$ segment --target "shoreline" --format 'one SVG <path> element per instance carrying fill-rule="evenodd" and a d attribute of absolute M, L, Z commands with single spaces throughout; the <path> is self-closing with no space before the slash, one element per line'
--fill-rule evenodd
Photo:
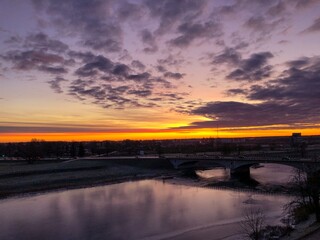
<path fill-rule="evenodd" d="M 242 191 L 251 191 L 258 192 L 262 194 L 276 194 L 293 195 L 285 186 L 256 186 L 244 183 L 236 179 L 231 179 L 224 181 L 210 182 L 210 180 L 202 177 L 190 177 L 186 176 L 180 171 L 175 170 L 168 166 L 160 166 L 153 167 L 128 163 L 117 162 L 81 160 L 76 160 L 72 161 L 58 162 L 50 163 L 50 162 L 31 164 L 12 162 L 0 165 L 0 200 L 18 196 L 56 191 L 99 186 L 120 183 L 128 181 L 134 181 L 159 178 L 172 183 L 176 183 L 198 187 L 213 188 Z"/>
<path fill-rule="evenodd" d="M 64 190 L 75 189 L 120 183 L 127 181 L 135 181 L 163 176 L 166 177 L 176 175 L 172 170 L 165 168 L 145 168 L 138 166 L 138 167 L 110 162 L 92 161 L 78 160 L 80 161 L 66 162 L 29 164 L 13 163 L 2 165 L 0 161 L 0 200 L 32 194 Z"/>

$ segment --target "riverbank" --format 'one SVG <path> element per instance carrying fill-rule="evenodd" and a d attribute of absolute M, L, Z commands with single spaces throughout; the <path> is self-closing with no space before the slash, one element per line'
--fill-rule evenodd
<path fill-rule="evenodd" d="M 39 192 L 46 192 L 52 190 L 63 189 L 80 188 L 105 184 L 117 183 L 126 181 L 150 178 L 171 176 L 177 174 L 165 163 L 157 164 L 153 167 L 149 164 L 141 161 L 137 164 L 132 164 L 129 162 L 118 161 L 90 160 L 82 160 L 52 161 L 49 162 L 38 161 L 33 164 L 29 164 L 24 161 L 0 162 L 0 198 L 5 198 L 23 194 L 27 194 Z"/>
<path fill-rule="evenodd" d="M 37 161 L 33 164 L 29 164 L 25 161 L 0 161 L 0 198 L 5 198 L 21 194 L 50 191 L 60 189 L 66 189 L 87 187 L 105 184 L 117 183 L 127 181 L 155 178 L 173 179 L 173 182 L 180 182 L 178 184 L 221 189 L 234 189 L 252 191 L 264 193 L 289 194 L 288 186 L 272 185 L 261 185 L 252 179 L 248 182 L 242 182 L 236 179 L 221 180 L 215 181 L 201 177 L 195 174 L 191 176 L 184 173 L 184 172 L 173 169 L 170 163 L 163 159 L 134 159 L 127 161 L 121 159 L 113 160 L 72 159 L 67 160 L 45 161 Z"/>
<path fill-rule="evenodd" d="M 320 224 L 316 222 L 315 216 L 314 214 L 310 216 L 309 215 L 309 219 L 296 225 L 294 230 L 289 234 L 291 235 L 281 238 L 281 240 L 316 240 L 320 239 Z"/>

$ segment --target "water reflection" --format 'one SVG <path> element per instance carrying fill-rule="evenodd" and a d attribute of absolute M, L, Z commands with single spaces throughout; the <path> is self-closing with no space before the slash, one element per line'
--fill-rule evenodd
<path fill-rule="evenodd" d="M 151 180 L 146 180 L 91 188 L 58 192 L 24 198 L 1 200 L 0 205 L 0 239 L 49 239 L 66 239 L 70 240 L 95 239 L 161 239 L 174 236 L 175 239 L 192 239 L 193 234 L 204 234 L 209 231 L 215 231 L 217 237 L 226 236 L 237 229 L 230 226 L 241 219 L 243 209 L 248 206 L 248 199 L 255 198 L 254 204 L 260 206 L 278 220 L 281 214 L 282 205 L 288 201 L 288 197 L 272 195 L 261 195 L 231 191 L 182 186 Z M 225 231 L 229 224 L 230 231 Z"/>
<path fill-rule="evenodd" d="M 288 183 L 294 173 L 294 168 L 289 166 L 277 164 L 263 164 L 256 168 L 250 168 L 250 178 L 245 180 L 250 180 L 247 185 L 255 185 L 259 184 L 268 185 L 284 185 Z M 216 182 L 230 180 L 229 170 L 222 168 L 216 168 L 211 170 L 201 171 L 197 171 L 197 175 L 203 179 L 207 179 L 205 180 L 210 181 Z"/>
<path fill-rule="evenodd" d="M 228 170 L 224 168 L 216 168 L 214 169 L 202 171 L 197 171 L 197 175 L 201 177 L 202 178 L 207 179 L 213 181 L 225 181 L 229 179 L 229 170 Z"/>
<path fill-rule="evenodd" d="M 263 184 L 284 185 L 288 183 L 294 173 L 294 168 L 289 166 L 277 164 L 263 164 L 263 167 L 249 170 L 251 171 L 251 177 Z"/>

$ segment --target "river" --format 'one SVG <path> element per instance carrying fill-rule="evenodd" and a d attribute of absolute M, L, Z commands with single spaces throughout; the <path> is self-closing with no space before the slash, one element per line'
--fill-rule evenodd
<path fill-rule="evenodd" d="M 238 223 L 242 219 L 244 210 L 248 208 L 261 208 L 265 213 L 269 223 L 278 224 L 281 218 L 283 205 L 289 201 L 289 197 L 284 195 L 271 195 L 252 192 L 243 192 L 236 190 L 224 190 L 177 184 L 174 180 L 165 181 L 159 180 L 143 180 L 102 186 L 64 191 L 60 191 L 0 200 L 0 239 L 11 240 L 25 239 L 40 240 L 54 240 L 58 239 L 75 240 L 134 239 L 239 239 L 241 230 Z M 267 167 L 253 170 L 253 175 L 263 181 L 267 179 L 265 175 L 271 174 L 268 169 L 274 169 L 273 165 Z M 287 167 L 278 168 L 277 174 L 283 170 L 282 178 L 290 172 Z M 278 179 L 271 176 L 272 182 Z M 214 171 L 213 175 L 222 175 Z"/>

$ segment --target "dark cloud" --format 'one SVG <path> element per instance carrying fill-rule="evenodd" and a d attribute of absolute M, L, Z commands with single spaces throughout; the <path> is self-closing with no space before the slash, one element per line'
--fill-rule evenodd
<path fill-rule="evenodd" d="M 90 78 L 99 76 L 103 79 L 107 81 L 127 81 L 129 80 L 138 82 L 147 81 L 151 78 L 151 74 L 147 72 L 142 72 L 138 73 L 128 66 L 128 65 L 120 63 L 116 63 L 105 57 L 101 55 L 95 56 L 88 54 L 83 55 L 81 53 L 80 56 L 84 61 L 84 65 L 78 68 L 75 72 L 76 76 Z M 135 64 L 142 68 L 145 66 L 136 60 Z M 78 54 L 73 53 L 74 56 Z"/>
<path fill-rule="evenodd" d="M 135 96 L 143 97 L 150 96 L 152 93 L 152 91 L 148 90 L 132 90 L 128 91 L 128 94 L 137 95 Z"/>
<path fill-rule="evenodd" d="M 59 31 L 63 32 L 72 33 L 79 36 L 80 35 L 83 40 L 81 43 L 86 46 L 96 50 L 103 50 L 109 52 L 116 52 L 121 50 L 122 40 L 122 30 L 115 16 L 113 16 L 112 5 L 111 6 L 112 1 L 108 0 L 97 0 L 93 1 L 81 0 L 72 0 L 68 1 L 60 0 L 33 0 L 35 6 L 40 12 L 45 13 L 50 17 L 51 23 L 55 25 Z"/>
<path fill-rule="evenodd" d="M 248 59 L 243 59 L 240 53 L 233 48 L 225 48 L 223 52 L 213 57 L 213 60 L 210 62 L 214 65 L 226 64 L 237 68 L 228 73 L 227 78 L 234 80 L 247 81 L 254 81 L 261 80 L 265 78 L 270 76 L 272 70 L 272 66 L 268 65 L 268 60 L 274 56 L 269 52 L 263 52 L 251 54 Z"/>
<path fill-rule="evenodd" d="M 320 57 L 314 57 L 310 58 L 303 58 L 287 62 L 288 69 L 283 71 L 278 78 L 273 79 L 266 83 L 259 85 L 253 85 L 248 89 L 232 89 L 228 90 L 229 94 L 240 95 L 245 96 L 247 100 L 252 100 L 260 103 L 226 102 L 210 102 L 205 104 L 190 111 L 193 114 L 202 115 L 212 119 L 212 121 L 196 122 L 185 128 L 214 127 L 218 125 L 220 127 L 234 127 L 259 126 L 285 124 L 295 126 L 306 126 L 315 124 L 320 122 L 320 107 L 319 103 L 320 97 L 320 83 L 319 79 L 320 73 Z"/>
<path fill-rule="evenodd" d="M 159 93 L 158 96 L 159 96 L 163 99 L 167 99 L 166 98 L 171 100 L 178 101 L 182 100 L 184 99 L 184 95 L 186 94 L 172 93 Z"/>
<path fill-rule="evenodd" d="M 86 52 L 72 51 L 72 50 L 68 52 L 68 56 L 72 57 L 71 58 L 79 59 L 83 62 L 81 63 L 86 63 L 93 60 L 93 59 L 97 56 L 95 55 L 91 52 L 88 51 Z"/>
<path fill-rule="evenodd" d="M 217 9 L 219 14 L 224 15 L 230 15 L 234 14 L 236 9 L 235 10 L 235 5 L 226 5 L 224 6 L 218 7 L 218 9 Z"/>
<path fill-rule="evenodd" d="M 67 62 L 62 56 L 55 54 L 48 53 L 40 51 L 32 50 L 26 51 L 12 50 L 14 51 L 9 51 L 4 55 L 2 57 L 3 59 L 12 63 L 14 69 L 23 70 L 37 70 L 49 73 L 56 74 L 62 74 L 67 72 L 67 69 L 63 65 Z"/>
<path fill-rule="evenodd" d="M 283 19 L 276 19 L 272 21 L 262 16 L 252 16 L 245 22 L 244 26 L 252 30 L 257 33 L 259 33 L 265 35 L 264 37 L 266 37 L 266 34 L 268 34 L 272 33 L 277 26 L 285 20 Z"/>
<path fill-rule="evenodd" d="M 166 67 L 164 66 L 170 67 L 174 66 L 175 67 L 181 67 L 184 63 L 185 65 L 185 59 L 178 55 L 173 55 L 171 54 L 166 57 L 167 58 L 159 59 L 157 61 L 160 66 L 163 65 L 162 67 Z"/>
<path fill-rule="evenodd" d="M 312 58 L 304 58 L 293 61 L 287 62 L 290 68 L 286 70 L 282 73 L 280 78 L 275 79 L 270 83 L 266 85 L 253 85 L 248 93 L 247 98 L 253 100 L 261 100 L 265 101 L 270 100 L 294 103 L 296 105 L 300 105 L 311 106 L 315 111 L 319 108 L 319 104 L 315 103 L 319 101 L 320 91 L 319 89 L 320 85 L 319 77 L 320 71 L 320 57 L 314 57 Z M 304 115 L 301 111 L 302 116 Z"/>
<path fill-rule="evenodd" d="M 272 66 L 268 65 L 270 66 L 265 66 L 251 71 L 247 71 L 243 69 L 237 69 L 233 71 L 228 75 L 227 74 L 227 78 L 235 80 L 244 81 L 256 81 L 264 79 L 270 76 L 272 68 Z"/>
<path fill-rule="evenodd" d="M 303 32 L 308 33 L 316 32 L 320 31 L 320 16 L 319 18 L 315 19 L 312 25 L 303 31 Z"/>
<path fill-rule="evenodd" d="M 143 73 L 136 74 L 132 74 L 127 76 L 127 79 L 137 81 L 139 82 L 144 81 L 148 81 L 150 79 L 151 75 L 151 74 L 147 72 L 143 72 Z"/>
<path fill-rule="evenodd" d="M 109 108 L 122 109 L 126 107 L 145 107 L 156 106 L 153 100 L 154 96 L 158 96 L 158 92 L 165 90 L 170 92 L 174 89 L 174 85 L 170 82 L 160 77 L 152 75 L 150 72 L 144 71 L 145 67 L 140 61 L 132 61 L 130 66 L 123 63 L 114 62 L 102 55 L 95 55 L 89 52 L 84 53 L 80 52 L 69 52 L 68 55 L 81 60 L 81 66 L 75 70 L 75 75 L 79 77 L 79 79 L 72 81 L 69 87 L 69 94 L 77 98 L 82 101 L 90 101 L 105 108 Z M 166 72 L 168 78 L 180 79 L 184 74 L 178 73 Z M 172 104 L 173 99 L 168 95 L 162 95 L 162 103 Z M 178 94 L 173 91 L 173 94 Z"/>
<path fill-rule="evenodd" d="M 117 17 L 122 21 L 131 20 L 136 20 L 140 18 L 143 14 L 141 6 L 137 4 L 126 2 L 128 1 L 122 1 L 117 10 Z"/>
<path fill-rule="evenodd" d="M 112 74 L 123 77 L 128 77 L 131 71 L 130 67 L 126 66 L 128 65 L 122 64 L 116 64 L 113 69 L 112 72 Z"/>
<path fill-rule="evenodd" d="M 47 35 L 41 32 L 40 33 L 32 34 L 26 37 L 25 42 L 25 47 L 40 51 L 50 51 L 59 53 L 64 52 L 69 49 L 68 45 L 67 45 L 62 42 L 61 41 L 52 39 Z"/>
<path fill-rule="evenodd" d="M 172 79 L 176 79 L 176 80 L 180 79 L 184 77 L 184 74 L 183 74 L 176 72 L 177 73 L 171 72 L 165 72 L 164 75 L 164 77 Z"/>
<path fill-rule="evenodd" d="M 226 92 L 226 93 L 228 96 L 239 95 L 245 95 L 247 91 L 243 89 L 239 89 L 235 88 L 236 89 L 228 89 Z"/>
<path fill-rule="evenodd" d="M 82 67 L 78 68 L 75 72 L 75 74 L 81 77 L 92 77 L 98 74 L 98 70 L 102 72 L 108 73 L 109 72 L 113 70 L 115 64 L 109 59 L 101 55 L 95 56 L 91 54 L 90 54 L 89 58 L 87 53 L 83 56 L 80 52 L 81 57 L 83 58 L 84 62 L 87 61 Z"/>
<path fill-rule="evenodd" d="M 272 69 L 273 68 L 269 65 L 266 66 L 268 59 L 272 58 L 274 56 L 269 52 L 263 52 L 259 53 L 255 53 L 251 55 L 248 59 L 243 59 L 237 64 L 241 67 L 231 72 L 227 77 L 231 79 L 238 80 L 252 81 L 256 80 L 260 80 L 264 78 L 269 77 Z"/>
<path fill-rule="evenodd" d="M 61 87 L 61 83 L 63 82 L 67 82 L 67 80 L 61 77 L 56 77 L 56 78 L 50 81 L 47 82 L 50 84 L 50 88 L 54 90 L 57 93 L 63 93 L 63 91 Z"/>
<path fill-rule="evenodd" d="M 157 71 L 163 73 L 167 71 L 167 70 L 164 66 L 158 65 L 157 64 L 156 69 Z"/>
<path fill-rule="evenodd" d="M 151 32 L 149 30 L 145 29 L 141 31 L 141 38 L 142 42 L 148 47 L 146 47 L 142 50 L 147 53 L 153 53 L 157 51 L 158 49 L 155 38 Z"/>
<path fill-rule="evenodd" d="M 310 64 L 310 61 L 313 60 L 307 57 L 305 57 L 295 60 L 289 61 L 286 63 L 289 67 L 294 68 L 299 68 L 304 67 Z"/>
<path fill-rule="evenodd" d="M 50 66 L 40 65 L 38 68 L 39 71 L 41 71 L 56 75 L 64 74 L 68 72 L 69 71 L 65 68 L 60 66 Z"/>
<path fill-rule="evenodd" d="M 311 111 L 310 107 L 305 106 L 281 103 L 277 103 L 269 101 L 261 104 L 252 104 L 237 102 L 217 102 L 207 103 L 206 105 L 192 111 L 192 114 L 203 115 L 209 118 L 216 119 L 211 121 L 197 122 L 192 123 L 190 127 L 205 128 L 220 127 L 224 128 L 256 126 L 281 125 L 282 124 L 307 124 L 318 122 L 320 119 L 318 115 Z M 302 115 L 307 112 L 309 116 L 304 116 Z"/>
<path fill-rule="evenodd" d="M 137 86 L 121 85 L 123 86 L 114 87 L 111 85 L 104 85 L 96 86 L 89 84 L 85 81 L 81 80 L 76 80 L 78 81 L 73 82 L 69 89 L 69 94 L 75 96 L 79 99 L 83 101 L 88 100 L 92 100 L 94 104 L 97 104 L 105 108 L 109 108 L 122 109 L 126 107 L 145 107 L 156 106 L 152 102 L 152 100 L 147 98 L 152 95 L 152 91 L 148 89 L 144 89 L 143 86 L 139 89 L 137 89 Z M 137 99 L 131 96 L 140 97 Z"/>
<path fill-rule="evenodd" d="M 278 16 L 285 13 L 287 9 L 287 5 L 283 1 L 279 1 L 279 2 L 272 6 L 268 9 L 267 13 L 272 16 Z"/>
<path fill-rule="evenodd" d="M 319 5 L 319 1 L 317 0 L 293 0 L 292 3 L 293 1 L 293 5 L 294 3 L 297 9 L 302 9 L 309 8 L 315 5 Z"/>
<path fill-rule="evenodd" d="M 285 40 L 281 40 L 277 43 L 282 44 L 287 44 L 291 41 Z"/>
<path fill-rule="evenodd" d="M 220 23 L 214 22 L 215 21 L 210 21 L 203 23 L 193 23 L 189 21 L 178 26 L 177 31 L 179 35 L 179 36 L 169 41 L 170 45 L 176 46 L 179 47 L 186 47 L 188 46 L 196 40 L 199 39 L 210 39 L 221 36 L 222 34 L 221 27 Z"/>
<path fill-rule="evenodd" d="M 213 58 L 215 59 L 212 60 L 212 64 L 222 64 L 226 63 L 232 66 L 240 65 L 239 64 L 240 60 L 241 62 L 241 58 L 242 58 L 240 53 L 235 50 L 237 49 L 231 48 L 225 48 L 223 51 L 223 52 Z"/>
<path fill-rule="evenodd" d="M 145 70 L 146 66 L 141 62 L 137 60 L 133 60 L 131 63 L 131 65 L 132 67 L 137 69 L 141 71 Z"/>
<path fill-rule="evenodd" d="M 9 38 L 4 41 L 4 43 L 11 44 L 20 44 L 22 42 L 22 38 L 18 36 L 10 36 Z"/>
<path fill-rule="evenodd" d="M 150 11 L 150 15 L 153 17 L 160 17 L 160 23 L 158 28 L 156 32 L 158 34 L 162 34 L 170 30 L 174 25 L 182 20 L 187 19 L 191 20 L 201 14 L 205 8 L 207 4 L 207 0 L 196 0 L 198 1 L 190 0 L 181 0 L 177 1 L 167 0 L 160 1 L 156 0 L 144 0 L 145 4 Z"/>

